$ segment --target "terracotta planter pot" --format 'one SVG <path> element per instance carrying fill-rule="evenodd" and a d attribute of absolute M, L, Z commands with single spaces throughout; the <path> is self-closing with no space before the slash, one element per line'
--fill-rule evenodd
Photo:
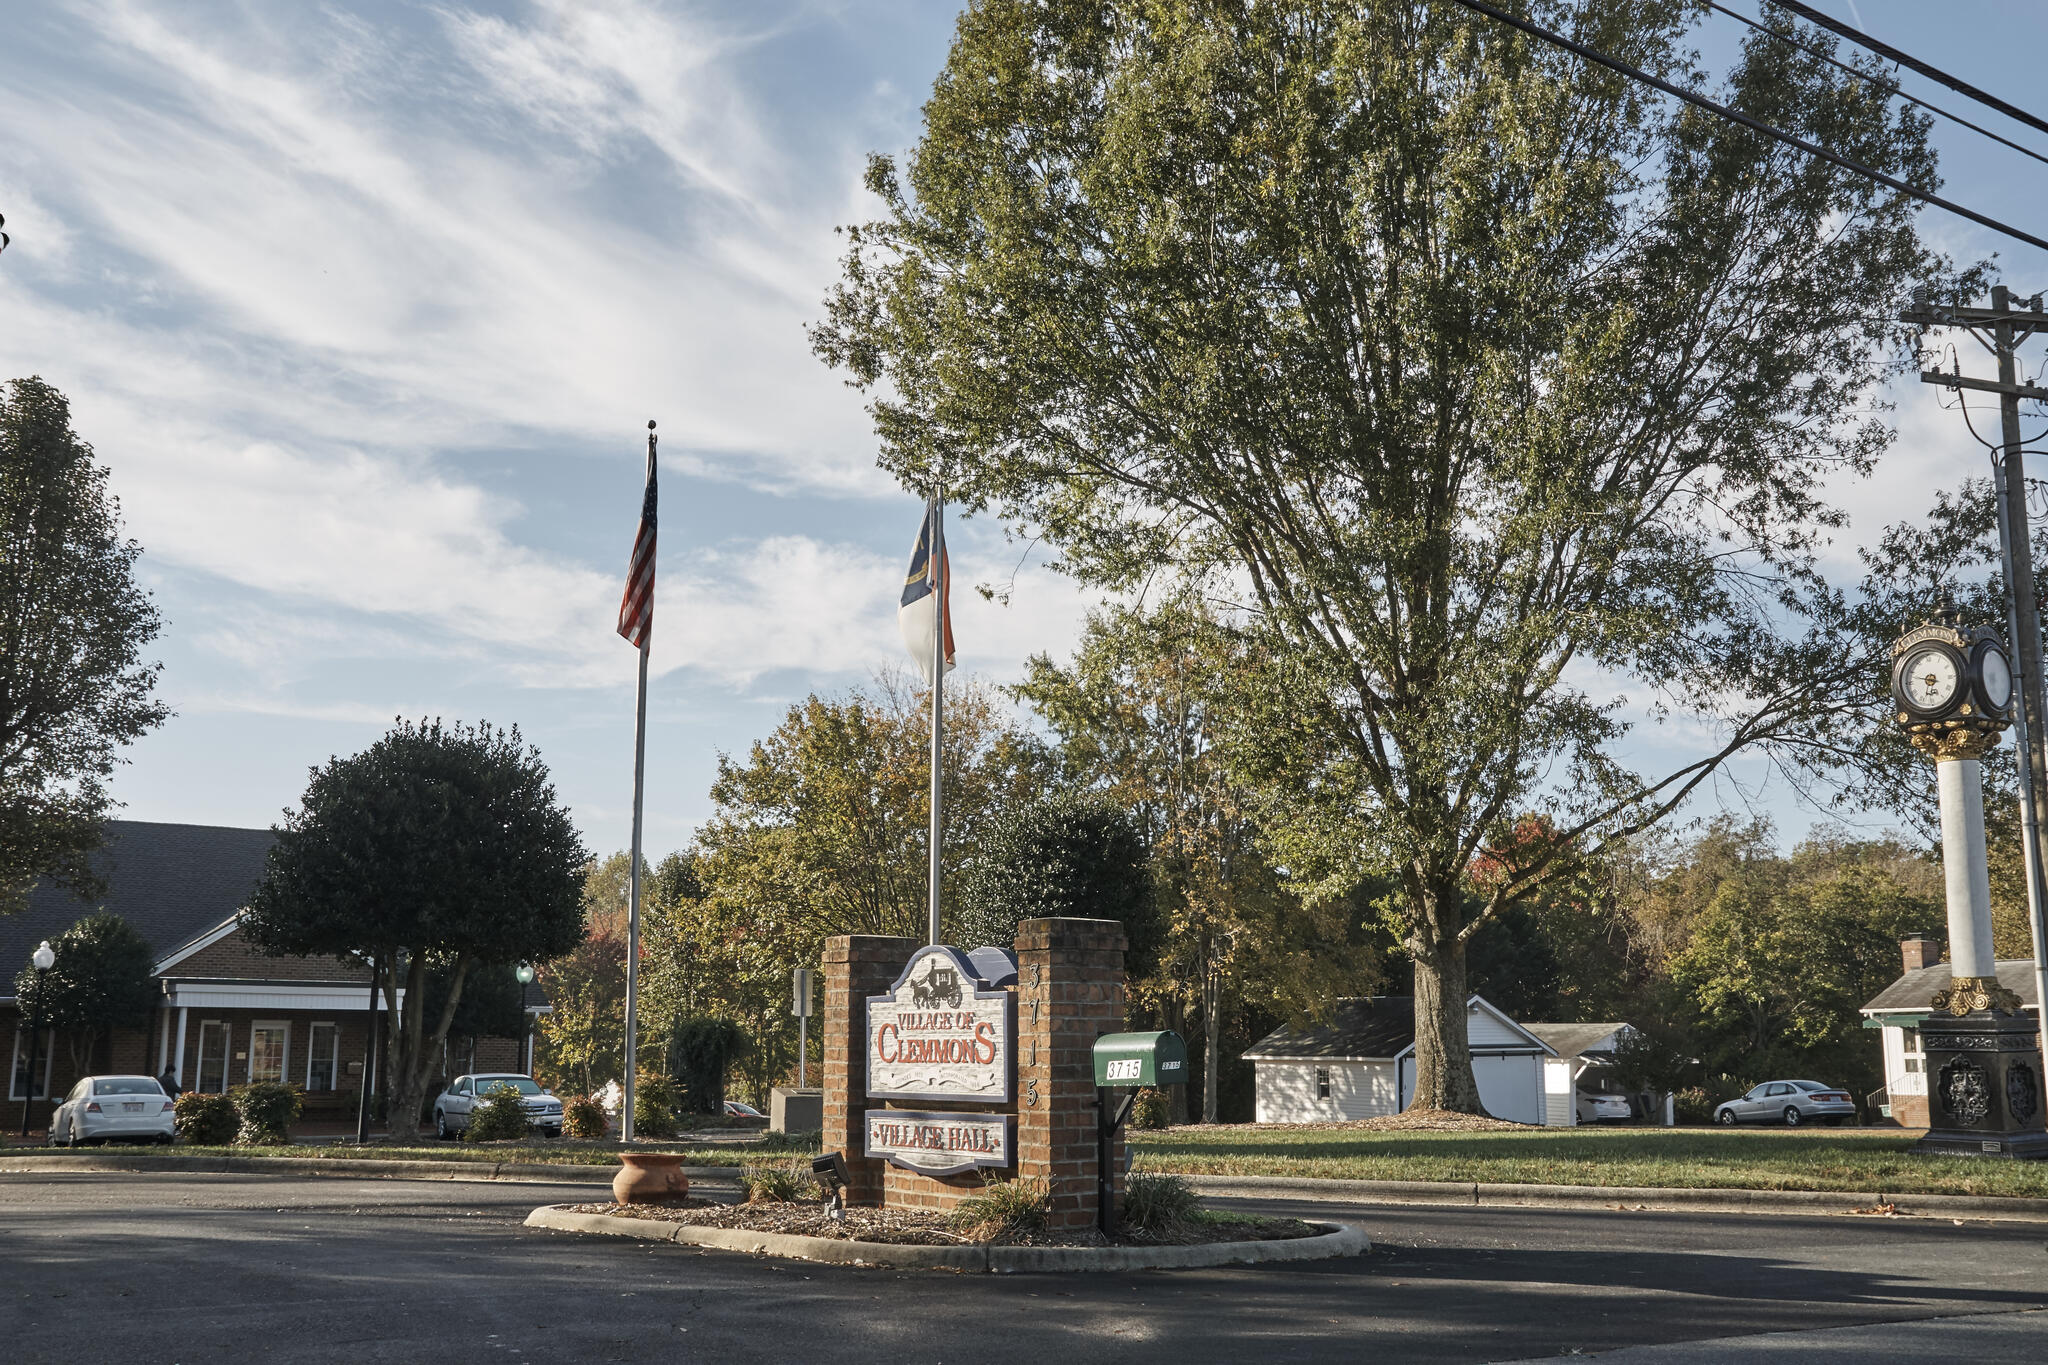
<path fill-rule="evenodd" d="M 614 1176 L 612 1187 L 616 1203 L 659 1203 L 679 1201 L 688 1196 L 689 1180 L 682 1170 L 683 1157 L 678 1154 L 648 1153 L 621 1153 L 622 1169 Z"/>

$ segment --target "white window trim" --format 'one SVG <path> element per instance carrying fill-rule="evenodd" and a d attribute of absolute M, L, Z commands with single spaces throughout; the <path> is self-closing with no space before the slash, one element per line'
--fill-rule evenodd
<path fill-rule="evenodd" d="M 290 1057 L 291 1039 L 293 1031 L 291 1021 L 276 1019 L 261 1019 L 251 1021 L 245 1080 L 255 1084 L 253 1070 L 255 1055 L 254 1037 L 258 1030 L 281 1030 L 284 1037 L 283 1055 L 280 1062 L 276 1083 L 288 1083 L 290 1074 Z"/>
<path fill-rule="evenodd" d="M 25 1098 L 20 1092 L 18 1078 L 23 1055 L 32 1045 L 33 1028 L 26 1029 L 17 1024 L 10 1052 L 8 1099 L 12 1102 L 25 1099 L 46 1100 L 50 1099 L 50 1083 L 54 1050 L 54 1030 L 42 1030 L 42 1040 L 45 1051 L 40 1074 L 42 1093 Z"/>
<path fill-rule="evenodd" d="M 312 1070 L 316 1055 L 313 1032 L 322 1026 L 331 1029 L 330 1090 L 339 1088 L 341 1073 L 339 1055 L 339 1027 L 334 1021 L 315 1020 L 308 1023 L 308 1046 L 305 1062 L 303 1086 L 308 1092 L 312 1092 Z"/>
<path fill-rule="evenodd" d="M 199 1021 L 192 1090 L 199 1091 L 203 1088 L 207 1030 L 211 1027 L 219 1028 L 223 1033 L 221 1087 L 219 1091 L 202 1093 L 226 1093 L 232 1086 L 233 1036 L 233 1020 L 203 1019 Z"/>

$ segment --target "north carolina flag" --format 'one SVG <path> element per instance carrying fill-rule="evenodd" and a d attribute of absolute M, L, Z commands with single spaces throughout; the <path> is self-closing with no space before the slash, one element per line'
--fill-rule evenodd
<path fill-rule="evenodd" d="M 899 608 L 899 625 L 906 647 L 916 661 L 927 684 L 933 681 L 932 672 L 935 616 L 943 618 L 945 670 L 951 671 L 955 664 L 949 600 L 950 566 L 941 531 L 937 536 L 938 504 L 929 503 L 905 580 Z M 938 539 L 937 571 L 933 569 L 932 542 Z"/>

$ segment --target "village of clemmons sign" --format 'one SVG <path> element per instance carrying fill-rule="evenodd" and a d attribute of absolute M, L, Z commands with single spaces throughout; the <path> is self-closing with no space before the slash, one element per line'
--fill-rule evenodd
<path fill-rule="evenodd" d="M 1013 1150 L 1014 1118 L 1008 1114 L 949 1113 L 879 1109 L 867 1111 L 866 1156 L 887 1159 L 895 1165 L 931 1176 L 958 1174 L 979 1167 L 1007 1167 L 1014 1164 Z"/>
<path fill-rule="evenodd" d="M 951 947 L 934 945 L 917 950 L 887 994 L 867 998 L 867 1095 L 877 1098 L 1008 1103 L 1013 1095 L 1015 1022 L 1014 995 L 1001 989 L 987 989 L 965 954 Z"/>

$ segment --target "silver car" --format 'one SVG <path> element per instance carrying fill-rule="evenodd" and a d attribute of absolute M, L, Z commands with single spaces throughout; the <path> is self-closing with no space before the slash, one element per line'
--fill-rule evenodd
<path fill-rule="evenodd" d="M 1852 1096 L 1846 1091 L 1809 1080 L 1765 1081 L 1744 1095 L 1717 1107 L 1714 1116 L 1717 1123 L 1727 1126 L 1745 1122 L 1781 1123 L 1792 1128 L 1817 1121 L 1837 1125 L 1856 1117 L 1856 1108 Z"/>
<path fill-rule="evenodd" d="M 528 1076 L 514 1073 L 480 1073 L 456 1077 L 435 1101 L 433 1107 L 436 1135 L 444 1140 L 456 1137 L 468 1126 L 470 1114 L 477 1104 L 495 1088 L 510 1086 L 521 1094 L 529 1125 L 551 1139 L 561 1136 L 563 1120 L 562 1102 Z"/>
<path fill-rule="evenodd" d="M 78 1081 L 55 1110 L 50 1123 L 51 1145 L 77 1146 L 83 1143 L 116 1140 L 171 1144 L 175 1133 L 174 1103 L 156 1079 L 144 1075 L 89 1076 Z"/>

